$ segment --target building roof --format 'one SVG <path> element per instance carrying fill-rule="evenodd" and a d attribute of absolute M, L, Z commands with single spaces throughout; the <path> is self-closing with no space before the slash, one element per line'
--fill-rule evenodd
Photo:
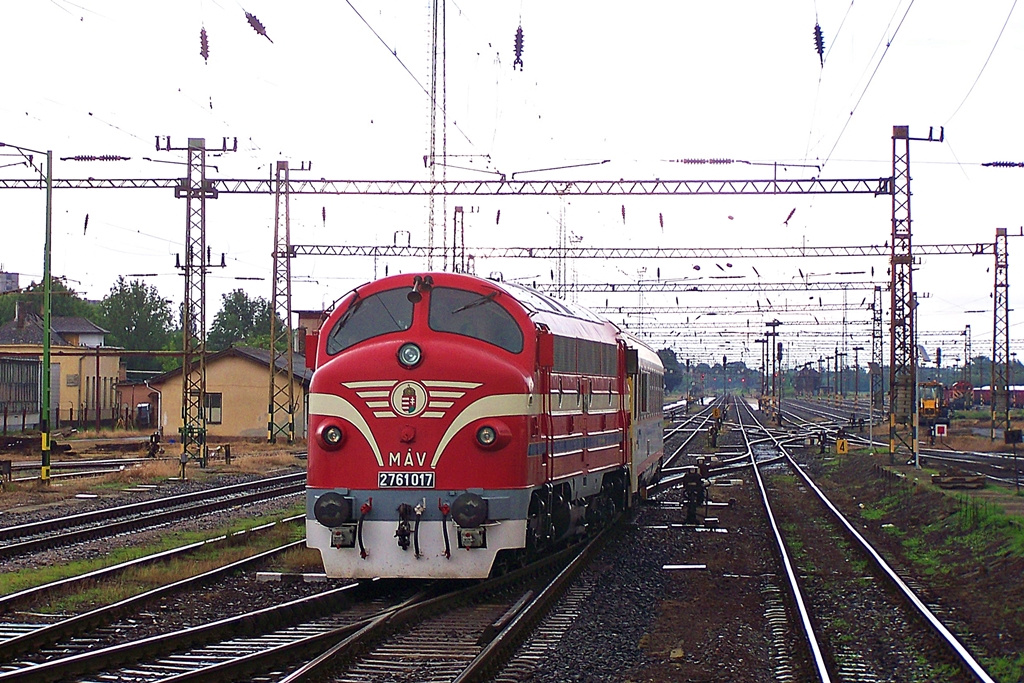
<path fill-rule="evenodd" d="M 206 359 L 207 364 L 215 362 L 219 359 L 231 356 L 244 358 L 259 364 L 269 367 L 270 359 L 270 353 L 269 349 L 244 346 L 230 346 L 228 348 L 210 355 Z M 293 354 L 293 377 L 308 386 L 312 377 L 312 371 L 305 367 L 305 360 L 302 354 Z M 179 367 L 147 380 L 151 384 L 165 382 L 175 376 L 181 374 L 181 368 Z M 285 358 L 279 358 L 276 366 L 281 370 L 286 370 L 287 362 Z"/>
<path fill-rule="evenodd" d="M 16 319 L 0 325 L 0 344 L 5 345 L 23 344 L 30 345 L 43 345 L 44 331 L 43 320 L 37 315 L 30 313 L 25 313 L 21 323 Z M 58 346 L 70 346 L 69 342 L 60 335 L 51 317 L 50 344 Z"/>
<path fill-rule="evenodd" d="M 78 317 L 53 316 L 51 319 L 51 327 L 53 331 L 62 334 L 66 333 L 75 334 L 107 334 L 110 332 L 102 328 L 86 318 Z"/>

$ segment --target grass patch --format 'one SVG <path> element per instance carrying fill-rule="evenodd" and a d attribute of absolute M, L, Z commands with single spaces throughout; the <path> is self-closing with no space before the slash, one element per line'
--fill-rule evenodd
<path fill-rule="evenodd" d="M 5 595 L 66 578 L 79 575 L 173 548 L 244 530 L 304 512 L 304 503 L 297 503 L 275 515 L 233 522 L 217 529 L 198 532 L 179 532 L 162 536 L 154 543 L 142 546 L 121 547 L 102 557 L 91 558 L 62 564 L 22 570 L 0 574 L 0 594 Z M 182 576 L 179 566 L 199 561 L 195 558 L 211 556 L 218 562 L 211 567 L 230 563 L 229 555 L 238 559 L 304 537 L 305 527 L 301 524 L 279 525 L 265 533 L 247 535 L 199 549 L 184 558 L 130 571 L 158 571 L 163 577 L 161 584 L 176 580 L 174 576 Z M 111 584 L 127 579 L 117 577 Z"/>
<path fill-rule="evenodd" d="M 837 642 L 846 643 L 853 641 L 855 637 L 850 633 L 851 629 L 851 624 L 843 618 L 839 617 L 831 621 L 829 625 L 834 632 L 834 638 Z"/>
<path fill-rule="evenodd" d="M 970 532 L 959 536 L 972 550 L 979 551 L 995 543 L 1004 545 L 1009 553 L 1018 557 L 1024 557 L 1024 519 L 1016 515 L 1009 515 L 999 506 L 967 496 L 958 496 L 957 503 L 956 520 L 961 529 Z"/>
<path fill-rule="evenodd" d="M 1024 680 L 1024 652 L 1014 657 L 1004 657 L 987 659 L 983 660 L 983 665 L 988 673 L 993 676 L 996 680 L 1010 683 Z"/>
<path fill-rule="evenodd" d="M 188 556 L 147 566 L 132 568 L 111 579 L 65 595 L 53 597 L 49 603 L 38 608 L 41 613 L 78 613 L 116 602 L 164 585 L 204 573 L 294 540 L 296 529 L 275 527 L 264 534 L 251 538 L 245 544 L 211 544 L 188 554 Z"/>
<path fill-rule="evenodd" d="M 299 573 L 310 572 L 323 572 L 323 564 L 321 555 L 319 550 L 303 546 L 289 550 L 275 558 L 270 569 L 275 571 Z"/>
<path fill-rule="evenodd" d="M 916 536 L 904 538 L 902 543 L 907 559 L 913 563 L 924 575 L 931 576 L 945 574 L 950 571 L 950 567 L 944 563 L 944 553 L 924 538 Z"/>
<path fill-rule="evenodd" d="M 878 521 L 892 515 L 893 512 L 903 504 L 903 496 L 896 494 L 889 494 L 878 501 L 867 505 L 860 511 L 860 515 L 864 519 L 872 521 Z"/>

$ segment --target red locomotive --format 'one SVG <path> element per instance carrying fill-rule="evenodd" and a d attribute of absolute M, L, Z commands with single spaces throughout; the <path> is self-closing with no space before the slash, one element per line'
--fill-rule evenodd
<path fill-rule="evenodd" d="M 620 510 L 632 504 L 638 491 L 661 474 L 663 367 L 656 352 L 589 311 L 523 287 L 449 272 L 393 276 L 363 285 L 346 295 L 307 345 L 307 363 L 315 370 L 310 391 L 307 499 L 307 545 L 320 550 L 329 577 L 481 578 L 527 561 L 603 525 Z"/>

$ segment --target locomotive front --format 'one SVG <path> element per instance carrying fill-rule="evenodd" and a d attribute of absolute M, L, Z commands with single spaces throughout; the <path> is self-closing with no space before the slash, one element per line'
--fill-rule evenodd
<path fill-rule="evenodd" d="M 487 578 L 500 551 L 524 548 L 531 479 L 528 452 L 531 426 L 539 410 L 533 401 L 537 329 L 522 306 L 499 284 L 451 272 L 394 276 L 362 286 L 346 297 L 307 345 L 308 353 L 315 351 L 315 368 L 309 399 L 309 442 L 307 495 L 307 545 L 320 550 L 328 577 Z"/>

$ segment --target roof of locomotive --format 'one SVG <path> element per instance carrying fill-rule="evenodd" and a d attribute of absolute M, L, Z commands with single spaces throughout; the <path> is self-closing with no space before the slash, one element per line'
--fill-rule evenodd
<path fill-rule="evenodd" d="M 640 361 L 645 362 L 656 367 L 665 368 L 661 358 L 655 350 L 645 342 L 626 330 L 619 328 L 619 332 L 629 347 L 637 350 Z"/>
<path fill-rule="evenodd" d="M 400 282 L 405 286 L 417 275 L 422 277 L 431 276 L 435 282 L 435 286 L 456 286 L 460 280 L 471 280 L 477 285 L 484 285 L 502 290 L 522 307 L 534 322 L 546 325 L 553 333 L 598 341 L 606 341 L 623 332 L 617 326 L 588 309 L 575 303 L 558 299 L 521 284 L 512 282 L 482 278 L 465 274 L 446 272 L 431 272 L 427 273 L 406 273 L 385 278 L 361 286 L 357 289 L 387 281 Z M 629 345 L 644 348 L 646 344 L 633 337 Z"/>

